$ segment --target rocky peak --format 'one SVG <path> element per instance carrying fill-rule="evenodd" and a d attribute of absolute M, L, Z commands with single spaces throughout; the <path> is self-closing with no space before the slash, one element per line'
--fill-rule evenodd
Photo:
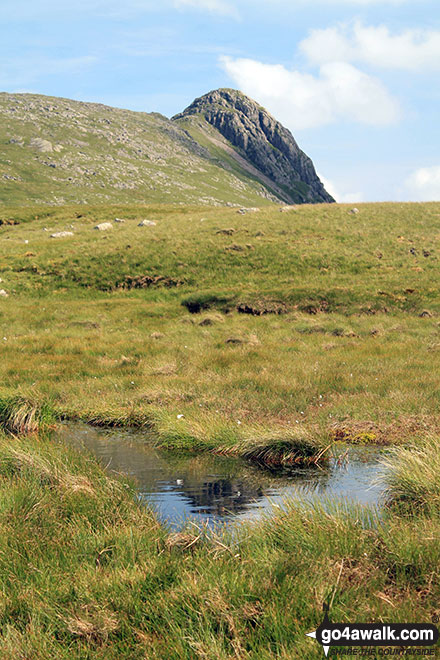
<path fill-rule="evenodd" d="M 231 143 L 235 150 L 255 168 L 275 184 L 279 195 L 289 203 L 305 203 L 334 202 L 333 198 L 328 194 L 317 175 L 311 159 L 300 149 L 290 131 L 274 118 L 260 105 L 237 90 L 227 89 L 218 89 L 198 98 L 182 113 L 173 117 L 174 122 L 196 118 L 204 120 L 219 131 L 224 138 Z"/>

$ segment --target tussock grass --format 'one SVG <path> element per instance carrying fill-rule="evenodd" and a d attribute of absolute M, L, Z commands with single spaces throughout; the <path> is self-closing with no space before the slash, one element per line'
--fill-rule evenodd
<path fill-rule="evenodd" d="M 393 448 L 382 461 L 384 472 L 382 479 L 387 487 L 386 493 L 389 500 L 401 506 L 406 509 L 440 513 L 440 442 L 437 436 L 427 436 L 420 444 Z"/>
<path fill-rule="evenodd" d="M 237 531 L 218 529 L 213 535 L 194 525 L 178 533 L 167 533 L 149 509 L 140 507 L 129 484 L 109 478 L 92 460 L 50 440 L 31 436 L 20 438 L 0 437 L 0 589 L 5 596 L 0 603 L 0 657 L 10 660 L 25 656 L 37 660 L 55 659 L 126 660 L 197 660 L 267 660 L 303 657 L 319 660 L 323 650 L 305 634 L 321 623 L 323 603 L 331 604 L 331 615 L 334 621 L 425 621 L 438 610 L 440 575 L 439 518 L 401 516 L 397 507 L 379 515 L 375 510 L 354 506 L 304 506 L 287 502 L 272 516 L 259 523 L 246 523 Z M 80 479 L 88 488 L 72 488 Z"/>
<path fill-rule="evenodd" d="M 51 403 L 39 395 L 33 394 L 29 396 L 23 395 L 16 395 L 0 397 L 0 426 L 6 430 L 13 433 L 30 433 L 42 430 L 54 424 L 56 415 Z"/>

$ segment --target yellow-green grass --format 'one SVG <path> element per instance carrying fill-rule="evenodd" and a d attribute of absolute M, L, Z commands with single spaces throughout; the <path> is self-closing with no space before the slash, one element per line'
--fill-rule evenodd
<path fill-rule="evenodd" d="M 380 517 L 370 509 L 331 506 L 310 508 L 290 504 L 262 523 L 242 525 L 238 533 L 220 532 L 211 536 L 193 526 L 178 534 L 171 534 L 157 522 L 152 512 L 136 503 L 131 486 L 108 477 L 92 460 L 50 440 L 31 436 L 22 439 L 0 436 L 0 655 L 1 659 L 63 660 L 266 660 L 322 657 L 322 648 L 305 635 L 321 624 L 323 603 L 330 605 L 331 620 L 342 622 L 366 621 L 427 622 L 440 612 L 440 555 L 438 506 L 430 518 L 401 515 L 397 507 L 384 511 Z"/>
<path fill-rule="evenodd" d="M 317 457 L 334 439 L 363 443 L 401 442 L 439 429 L 440 300 L 438 294 L 440 227 L 440 204 L 426 204 L 365 204 L 353 215 L 347 205 L 304 206 L 282 214 L 276 206 L 240 216 L 235 209 L 202 209 L 187 207 L 78 207 L 10 209 L 2 212 L 0 220 L 19 223 L 0 225 L 0 278 L 9 298 L 0 298 L 0 417 L 9 417 L 8 428 L 21 430 L 11 422 L 12 405 L 28 400 L 30 407 L 45 405 L 46 413 L 104 424 L 130 424 L 154 429 L 158 443 L 171 448 L 204 449 L 261 456 L 273 446 L 273 458 Z M 149 288 L 123 288 L 137 276 L 149 276 Z M 99 233 L 93 226 L 102 221 L 111 221 L 114 229 Z M 56 239 L 49 236 L 59 230 L 74 231 L 73 237 Z M 240 309 L 277 312 L 258 315 L 239 313 Z M 152 219 L 156 226 L 138 227 L 139 220 Z M 113 223 L 115 217 L 126 218 L 125 224 Z"/>
<path fill-rule="evenodd" d="M 320 625 L 323 602 L 330 603 L 333 621 L 428 621 L 439 612 L 440 582 L 438 472 L 440 305 L 437 292 L 440 204 L 363 204 L 355 216 L 347 206 L 323 205 L 282 213 L 275 207 L 243 216 L 230 209 L 171 207 L 97 207 L 10 209 L 0 219 L 20 223 L 0 225 L 0 285 L 10 296 L 0 298 L 0 426 L 17 434 L 52 426 L 59 417 L 142 427 L 162 446 L 181 450 L 225 452 L 272 462 L 322 459 L 333 440 L 400 444 L 385 462 L 388 503 L 379 515 L 370 509 L 339 507 L 306 508 L 290 504 L 269 521 L 242 526 L 236 535 L 210 536 L 192 527 L 177 536 L 168 533 L 149 510 L 137 506 L 132 488 L 107 477 L 94 461 L 46 438 L 0 438 L 0 658 L 66 659 L 262 660 L 322 657 L 322 649 L 304 634 Z M 144 289 L 123 289 L 137 276 L 148 276 L 153 285 Z M 93 229 L 96 222 L 127 218 L 104 234 Z M 73 230 L 73 238 L 50 239 L 51 232 Z M 283 312 L 258 315 L 238 313 L 240 308 Z M 153 227 L 137 227 L 143 217 L 157 222 Z"/>

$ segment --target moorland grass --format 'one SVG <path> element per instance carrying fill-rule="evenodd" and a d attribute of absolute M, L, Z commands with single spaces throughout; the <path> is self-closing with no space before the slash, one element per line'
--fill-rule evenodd
<path fill-rule="evenodd" d="M 241 525 L 237 533 L 225 530 L 210 535 L 202 528 L 189 525 L 182 533 L 168 533 L 148 508 L 141 508 L 130 485 L 106 476 L 93 460 L 49 439 L 30 437 L 20 439 L 9 436 L 0 438 L 0 588 L 3 595 L 0 611 L 0 656 L 5 660 L 28 658 L 34 660 L 127 659 L 188 660 L 263 660 L 323 657 L 321 647 L 304 634 L 317 628 L 322 619 L 323 603 L 331 604 L 331 618 L 336 621 L 426 621 L 439 610 L 440 580 L 439 508 L 430 517 L 401 515 L 397 507 L 380 514 L 369 508 L 327 505 L 311 507 L 289 504 L 261 523 Z"/>
<path fill-rule="evenodd" d="M 290 455 L 316 456 L 333 440 L 367 443 L 401 442 L 439 430 L 439 391 L 440 304 L 437 289 L 440 204 L 364 204 L 355 216 L 346 205 L 303 206 L 283 214 L 274 206 L 246 216 L 234 210 L 170 206 L 23 208 L 2 210 L 1 219 L 19 224 L 0 226 L 0 278 L 9 298 L 0 298 L 0 401 L 7 402 L 19 397 L 44 403 L 55 415 L 111 425 L 133 425 L 155 429 L 158 444 L 169 448 L 228 451 L 261 454 L 273 445 L 272 459 L 279 455 L 280 440 Z M 94 230 L 95 223 L 123 216 L 127 221 L 104 233 Z M 75 235 L 64 239 L 49 238 L 53 232 L 69 228 Z M 143 217 L 154 219 L 156 226 L 137 227 Z M 147 283 L 146 288 L 136 288 L 136 281 Z"/>
<path fill-rule="evenodd" d="M 193 525 L 176 536 L 160 525 L 151 511 L 138 507 L 131 485 L 109 478 L 93 460 L 40 435 L 2 436 L 0 443 L 0 657 L 42 659 L 262 660 L 323 657 L 318 644 L 304 635 L 321 623 L 323 602 L 332 603 L 331 618 L 340 621 L 428 621 L 439 612 L 440 566 L 438 476 L 440 305 L 437 288 L 440 204 L 379 204 L 362 206 L 356 216 L 344 205 L 304 207 L 282 214 L 274 207 L 244 217 L 229 209 L 174 207 L 75 207 L 2 210 L 0 232 L 0 277 L 8 298 L 0 297 L 0 424 L 6 431 L 23 434 L 50 427 L 59 418 L 148 429 L 158 445 L 176 450 L 213 451 L 271 462 L 324 459 L 332 441 L 398 444 L 386 460 L 387 504 L 379 514 L 371 509 L 332 505 L 310 508 L 289 504 L 263 523 L 242 525 L 237 534 L 210 535 Z M 124 217 L 127 222 L 104 234 L 93 229 L 96 222 Z M 50 239 L 50 234 L 67 228 L 75 233 L 68 239 Z M 137 227 L 143 217 L 153 218 L 157 226 Z M 130 285 L 140 281 L 151 283 L 146 289 Z"/>

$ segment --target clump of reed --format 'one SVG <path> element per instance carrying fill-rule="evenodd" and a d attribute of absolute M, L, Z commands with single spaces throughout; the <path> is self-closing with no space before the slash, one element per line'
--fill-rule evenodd
<path fill-rule="evenodd" d="M 9 432 L 23 434 L 41 431 L 53 425 L 56 420 L 56 413 L 51 403 L 40 396 L 16 394 L 18 395 L 13 395 L 0 397 L 0 427 Z"/>
<path fill-rule="evenodd" d="M 440 439 L 435 436 L 428 436 L 419 444 L 392 448 L 382 460 L 383 473 L 381 479 L 386 485 L 386 497 L 389 503 L 408 509 L 415 509 L 421 512 L 435 512 L 440 513 Z"/>

